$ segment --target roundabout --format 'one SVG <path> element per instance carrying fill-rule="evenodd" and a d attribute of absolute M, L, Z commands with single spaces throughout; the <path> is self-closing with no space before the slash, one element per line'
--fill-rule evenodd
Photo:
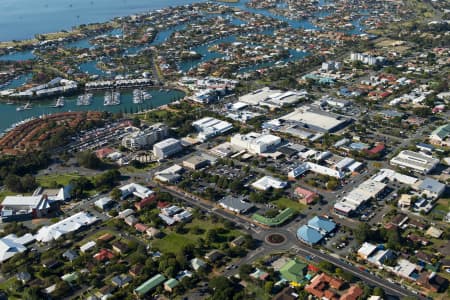
<path fill-rule="evenodd" d="M 287 237 L 284 234 L 280 233 L 271 233 L 265 236 L 265 242 L 269 244 L 274 246 L 278 246 L 282 245 L 287 241 Z"/>

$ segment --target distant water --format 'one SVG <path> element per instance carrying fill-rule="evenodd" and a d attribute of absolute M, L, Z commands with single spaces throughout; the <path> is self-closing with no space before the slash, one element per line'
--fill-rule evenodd
<path fill-rule="evenodd" d="M 195 2 L 202 2 L 205 0 L 0 0 L 0 41 L 17 40 L 33 38 L 36 33 L 43 33 L 59 31 L 64 29 L 68 30 L 77 25 L 98 22 L 103 22 L 119 16 L 126 16 L 135 13 L 139 13 L 171 6 L 183 5 Z"/>

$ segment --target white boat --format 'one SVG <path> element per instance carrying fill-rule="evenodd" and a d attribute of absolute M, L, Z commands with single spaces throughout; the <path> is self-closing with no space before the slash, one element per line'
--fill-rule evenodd
<path fill-rule="evenodd" d="M 78 96 L 78 97 L 76 105 L 79 106 L 88 106 L 92 103 L 92 99 L 93 95 L 92 93 L 88 93 Z"/>
<path fill-rule="evenodd" d="M 121 104 L 120 95 L 121 97 L 120 92 L 116 92 L 112 91 L 110 93 L 106 93 L 105 95 L 104 102 L 104 106 L 112 106 Z"/>
<path fill-rule="evenodd" d="M 16 108 L 16 111 L 31 110 L 32 108 L 32 106 L 30 102 L 29 102 L 23 106 L 20 106 Z"/>
<path fill-rule="evenodd" d="M 140 104 L 144 102 L 146 100 L 148 100 L 152 98 L 152 95 L 146 91 L 144 91 L 141 89 L 134 89 L 133 92 L 133 103 L 136 104 Z"/>
<path fill-rule="evenodd" d="M 54 106 L 51 107 L 58 108 L 64 107 L 65 103 L 64 102 L 64 97 L 62 96 L 58 98 Z"/>

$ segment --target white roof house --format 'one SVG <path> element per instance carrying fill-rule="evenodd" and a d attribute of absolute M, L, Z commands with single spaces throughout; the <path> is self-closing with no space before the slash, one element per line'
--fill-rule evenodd
<path fill-rule="evenodd" d="M 96 246 L 96 242 L 94 241 L 90 241 L 86 243 L 81 246 L 80 245 L 80 250 L 83 254 L 84 253 Z"/>
<path fill-rule="evenodd" d="M 85 226 L 90 225 L 98 221 L 98 218 L 86 212 L 80 212 L 49 226 L 45 226 L 41 228 L 38 232 L 36 236 L 36 240 L 40 242 L 49 242 L 55 240 L 59 238 L 65 234 L 76 231 Z"/>
<path fill-rule="evenodd" d="M 361 258 L 366 259 L 374 253 L 377 248 L 377 246 L 367 242 L 364 242 L 360 249 L 359 249 L 357 253 Z"/>
<path fill-rule="evenodd" d="M 265 191 L 271 188 L 276 189 L 283 189 L 287 186 L 287 182 L 283 181 L 280 180 L 271 176 L 264 176 L 252 184 L 251 186 L 256 189 Z"/>
<path fill-rule="evenodd" d="M 122 199 L 123 199 L 131 195 L 133 195 L 141 199 L 148 197 L 154 193 L 153 191 L 146 187 L 139 184 L 134 183 L 130 183 L 119 188 L 120 191 L 121 189 L 122 195 Z"/>
<path fill-rule="evenodd" d="M 24 246 L 34 240 L 33 236 L 31 234 L 27 234 L 19 238 L 15 234 L 11 234 L 0 239 L 0 262 L 4 262 L 13 256 L 18 253 L 24 252 L 28 248 Z"/>

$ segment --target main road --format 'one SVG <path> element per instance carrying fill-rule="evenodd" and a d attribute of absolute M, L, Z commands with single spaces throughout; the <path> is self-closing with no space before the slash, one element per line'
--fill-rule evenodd
<path fill-rule="evenodd" d="M 265 236 L 271 233 L 280 233 L 287 237 L 287 241 L 279 246 L 273 245 L 267 243 L 261 246 L 259 250 L 252 251 L 238 263 L 239 265 L 249 263 L 274 251 L 290 251 L 294 250 L 296 254 L 305 257 L 313 257 L 318 261 L 327 261 L 332 263 L 343 270 L 359 278 L 372 286 L 377 286 L 383 289 L 386 294 L 400 298 L 408 296 L 415 296 L 422 300 L 426 298 L 418 296 L 396 284 L 362 270 L 341 258 L 330 255 L 323 251 L 314 248 L 300 242 L 293 233 L 288 230 L 281 228 L 266 228 L 258 227 L 258 229 L 248 229 L 249 222 L 247 218 L 227 212 L 223 210 L 190 195 L 186 193 L 177 191 L 160 185 L 158 185 L 161 190 L 167 192 L 173 196 L 201 209 L 215 214 L 239 225 L 247 229 L 246 231 L 252 235 L 256 240 L 264 240 Z M 225 275 L 231 275 L 237 270 L 228 270 Z"/>

